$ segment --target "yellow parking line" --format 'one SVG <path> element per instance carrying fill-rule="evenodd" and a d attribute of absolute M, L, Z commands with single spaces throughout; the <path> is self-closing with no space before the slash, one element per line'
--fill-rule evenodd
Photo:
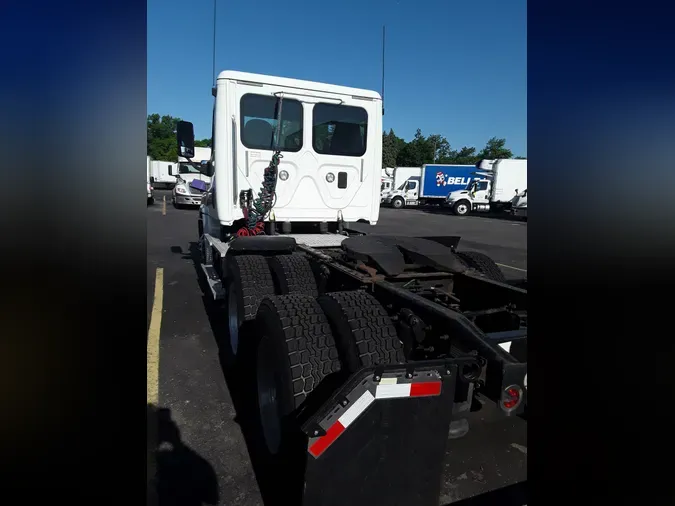
<path fill-rule="evenodd" d="M 495 264 L 499 266 L 523 272 L 527 272 L 527 270 L 503 264 L 497 263 Z"/>
<path fill-rule="evenodd" d="M 158 402 L 159 386 L 159 344 L 162 314 L 163 308 L 163 268 L 157 268 L 156 273 L 153 303 L 150 324 L 147 341 L 147 403 L 157 406 Z"/>

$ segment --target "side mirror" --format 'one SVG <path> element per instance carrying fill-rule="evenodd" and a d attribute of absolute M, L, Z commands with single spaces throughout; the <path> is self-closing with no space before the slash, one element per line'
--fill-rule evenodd
<path fill-rule="evenodd" d="M 208 177 L 212 177 L 214 172 L 213 167 L 213 165 L 207 160 L 203 160 L 198 168 L 199 172 Z"/>
<path fill-rule="evenodd" d="M 173 165 L 168 165 L 168 171 L 169 175 L 173 176 L 173 169 L 172 171 Z"/>
<path fill-rule="evenodd" d="M 155 178 L 151 176 L 150 179 L 150 183 L 153 184 L 154 184 L 155 180 Z"/>
<path fill-rule="evenodd" d="M 194 131 L 192 122 L 179 121 L 177 124 L 177 132 L 178 152 L 179 156 L 189 159 L 193 158 L 195 154 L 194 137 Z"/>

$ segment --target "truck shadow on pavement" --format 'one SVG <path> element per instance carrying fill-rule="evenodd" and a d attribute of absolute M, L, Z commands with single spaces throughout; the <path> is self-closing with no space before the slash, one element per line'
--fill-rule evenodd
<path fill-rule="evenodd" d="M 219 352 L 219 361 L 236 413 L 235 421 L 239 425 L 247 447 L 261 496 L 266 506 L 288 504 L 301 504 L 304 485 L 305 461 L 305 450 L 300 454 L 284 455 L 284 460 L 271 458 L 265 448 L 258 413 L 256 381 L 254 368 L 234 368 L 229 345 L 229 331 L 226 306 L 221 301 L 214 301 L 200 265 L 200 255 L 198 243 L 190 242 L 188 252 L 184 252 L 180 247 L 171 247 L 173 253 L 182 253 L 185 260 L 192 260 L 202 294 L 202 300 Z M 239 333 L 243 337 L 250 331 L 245 323 Z"/>
<path fill-rule="evenodd" d="M 215 505 L 219 504 L 219 492 L 217 476 L 212 466 L 203 458 L 182 442 L 179 428 L 172 418 L 170 409 L 147 405 L 147 490 L 146 505 L 151 506 L 190 506 Z"/>

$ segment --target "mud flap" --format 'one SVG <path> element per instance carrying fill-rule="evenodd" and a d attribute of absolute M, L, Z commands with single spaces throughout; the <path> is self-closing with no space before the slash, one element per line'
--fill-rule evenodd
<path fill-rule="evenodd" d="M 461 381 L 459 371 L 476 363 L 472 357 L 449 360 L 365 368 L 354 374 L 345 385 L 301 425 L 307 440 L 304 497 L 303 506 L 371 505 L 376 504 L 397 505 L 438 506 L 443 467 L 457 381 Z"/>

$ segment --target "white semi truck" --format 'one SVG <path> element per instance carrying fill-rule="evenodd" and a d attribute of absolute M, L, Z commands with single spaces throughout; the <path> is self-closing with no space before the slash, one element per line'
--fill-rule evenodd
<path fill-rule="evenodd" d="M 513 199 L 521 192 L 527 189 L 527 160 L 515 159 L 500 159 L 498 160 L 481 160 L 476 165 L 478 170 L 474 173 L 477 178 L 469 182 L 464 189 L 454 191 L 448 194 L 445 203 L 456 215 L 463 216 L 473 212 L 493 212 L 510 211 Z"/>
<path fill-rule="evenodd" d="M 212 157 L 212 152 L 211 148 L 205 147 L 194 147 L 194 157 L 190 160 L 180 156 L 179 155 L 177 164 L 178 170 L 170 170 L 170 174 L 174 179 L 175 183 L 172 190 L 172 202 L 174 206 L 178 208 L 184 206 L 199 206 L 211 183 L 211 178 L 201 173 L 194 164 L 196 162 L 199 164 L 209 162 Z"/>
<path fill-rule="evenodd" d="M 374 225 L 379 220 L 382 148 L 382 99 L 374 91 L 293 79 L 231 71 L 220 72 L 214 91 L 213 154 L 204 164 L 195 161 L 193 124 L 179 122 L 177 136 L 180 151 L 198 171 L 213 180 L 199 209 L 197 232 L 204 282 L 228 322 L 219 339 L 228 373 L 237 378 L 238 397 L 257 399 L 258 411 L 246 430 L 258 444 L 251 459 L 264 458 L 270 477 L 296 467 L 299 476 L 292 504 L 408 504 L 438 506 L 445 452 L 452 449 L 452 439 L 467 432 L 466 412 L 481 405 L 474 398 L 479 393 L 496 404 L 505 416 L 524 416 L 527 403 L 527 365 L 525 355 L 517 357 L 499 346 L 507 342 L 527 343 L 527 291 L 508 285 L 497 265 L 485 255 L 457 250 L 460 237 L 406 237 L 367 235 L 349 229 L 349 222 L 361 221 Z"/>

